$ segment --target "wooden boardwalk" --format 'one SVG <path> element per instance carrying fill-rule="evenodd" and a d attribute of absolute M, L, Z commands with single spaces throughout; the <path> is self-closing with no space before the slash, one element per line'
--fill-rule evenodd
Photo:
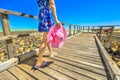
<path fill-rule="evenodd" d="M 49 65 L 49 67 L 38 69 L 40 70 L 35 71 L 31 70 L 31 68 L 35 63 L 37 57 L 33 57 L 19 64 L 4 71 L 0 73 L 0 80 L 108 80 L 108 78 L 106 74 L 106 72 L 104 68 L 103 63 L 100 56 L 96 45 L 95 40 L 93 36 L 93 34 L 89 34 L 85 33 L 86 34 L 82 34 L 76 35 L 73 37 L 67 40 L 66 44 L 61 48 L 59 49 L 55 49 L 53 50 L 59 53 L 56 57 L 52 58 L 48 57 L 44 57 L 46 58 L 50 61 L 54 61 L 53 64 Z M 46 55 L 47 54 L 50 52 L 46 51 Z"/>

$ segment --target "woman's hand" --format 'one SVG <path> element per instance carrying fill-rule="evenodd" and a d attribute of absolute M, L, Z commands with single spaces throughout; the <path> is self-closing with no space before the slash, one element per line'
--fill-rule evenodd
<path fill-rule="evenodd" d="M 56 24 L 58 28 L 63 25 L 59 22 L 61 21 L 59 21 L 57 19 Z"/>

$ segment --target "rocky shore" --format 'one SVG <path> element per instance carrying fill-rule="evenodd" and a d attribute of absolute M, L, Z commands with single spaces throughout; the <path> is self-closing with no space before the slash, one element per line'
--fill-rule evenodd
<path fill-rule="evenodd" d="M 14 38 L 13 41 L 14 48 L 13 46 L 14 50 L 14 53 L 16 53 L 16 56 L 29 52 L 32 50 L 35 50 L 39 48 L 40 47 L 40 43 L 42 38 L 42 33 L 38 33 L 38 35 L 36 36 L 32 36 L 26 37 Z M 5 41 L 0 41 L 0 62 L 5 61 L 7 58 L 7 52 L 6 48 Z M 21 31 L 23 32 L 19 31 L 21 32 L 12 32 L 13 36 L 15 34 L 22 34 L 33 33 L 37 31 Z"/>

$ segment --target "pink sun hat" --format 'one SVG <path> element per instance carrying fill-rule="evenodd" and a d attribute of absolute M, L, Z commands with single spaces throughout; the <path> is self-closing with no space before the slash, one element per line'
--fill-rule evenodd
<path fill-rule="evenodd" d="M 47 35 L 47 40 L 49 45 L 50 44 L 51 47 L 55 48 L 59 48 L 63 46 L 67 38 L 66 29 L 65 30 L 64 26 L 60 25 L 62 26 L 58 25 L 53 25 L 50 29 Z"/>

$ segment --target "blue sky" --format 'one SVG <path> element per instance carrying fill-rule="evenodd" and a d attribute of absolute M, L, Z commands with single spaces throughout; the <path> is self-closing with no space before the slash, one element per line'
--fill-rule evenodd
<path fill-rule="evenodd" d="M 102 25 L 107 24 L 105 25 L 114 24 L 120 24 L 120 0 L 55 0 L 57 12 L 58 17 L 61 22 L 65 22 L 73 24 L 88 25 Z M 11 10 L 19 12 L 27 13 L 30 14 L 38 16 L 39 8 L 36 2 L 36 0 L 1 0 L 0 4 L 0 8 Z M 10 23 L 11 28 L 22 28 L 20 29 L 29 28 L 37 28 L 38 21 L 34 19 L 30 19 L 16 16 L 9 15 Z M 1 27 L 1 22 L 0 25 Z"/>

